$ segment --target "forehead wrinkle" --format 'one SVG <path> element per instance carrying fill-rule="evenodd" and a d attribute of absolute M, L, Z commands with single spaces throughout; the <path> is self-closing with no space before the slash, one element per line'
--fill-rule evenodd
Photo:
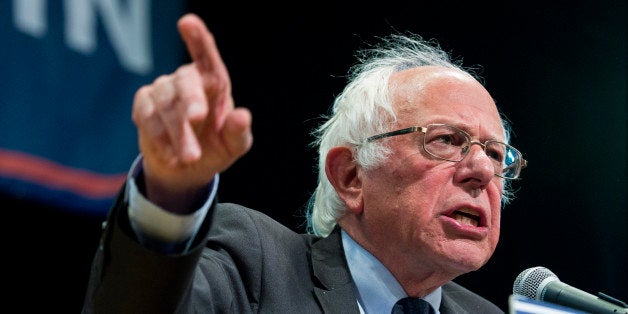
<path fill-rule="evenodd" d="M 498 111 L 493 98 L 480 82 L 464 71 L 433 66 L 405 70 L 395 74 L 391 80 L 393 107 L 398 117 L 396 124 L 408 126 L 423 122 L 428 123 L 446 123 L 461 128 L 471 135 L 484 134 L 481 140 L 490 139 L 504 140 L 504 132 L 501 117 Z M 459 104 L 472 111 L 462 110 L 450 111 L 439 103 L 451 101 L 453 105 Z M 485 118 L 480 125 L 476 120 L 476 112 L 483 112 L 495 117 L 496 121 L 490 122 Z"/>

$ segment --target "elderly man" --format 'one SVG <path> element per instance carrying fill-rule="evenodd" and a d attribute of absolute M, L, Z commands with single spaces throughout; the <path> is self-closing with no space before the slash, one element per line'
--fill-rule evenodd
<path fill-rule="evenodd" d="M 239 205 L 218 203 L 215 196 L 220 175 L 252 146 L 250 111 L 233 105 L 230 78 L 210 32 L 196 15 L 182 16 L 178 26 L 193 61 L 139 89 L 133 103 L 133 120 L 137 126 L 141 153 L 110 215 L 95 258 L 83 312 L 139 313 L 263 312 L 268 313 L 388 313 L 419 308 L 429 313 L 502 313 L 496 305 L 451 281 L 458 276 L 482 267 L 489 259 L 497 246 L 500 230 L 500 207 L 510 196 L 508 180 L 516 179 L 526 162 L 508 142 L 508 130 L 491 96 L 474 77 L 450 60 L 446 53 L 416 37 L 393 35 L 375 49 L 364 51 L 359 65 L 352 70 L 349 83 L 335 101 L 331 117 L 315 131 L 319 154 L 319 184 L 312 197 L 308 234 L 297 234 L 261 213 Z"/>

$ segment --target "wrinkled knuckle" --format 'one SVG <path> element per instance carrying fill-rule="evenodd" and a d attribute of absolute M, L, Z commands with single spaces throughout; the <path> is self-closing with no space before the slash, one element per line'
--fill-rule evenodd
<path fill-rule="evenodd" d="M 163 74 L 163 75 L 158 76 L 154 81 L 152 85 L 156 87 L 163 86 L 161 85 L 167 84 L 167 83 L 170 79 L 170 75 Z"/>
<path fill-rule="evenodd" d="M 152 101 L 150 97 L 150 86 L 142 86 L 136 93 L 134 99 L 134 103 L 132 109 L 132 121 L 137 123 L 148 118 L 151 114 Z"/>
<path fill-rule="evenodd" d="M 174 79 L 179 79 L 183 77 L 185 77 L 191 74 L 193 70 L 193 64 L 187 64 L 177 68 L 173 75 L 176 78 Z"/>
<path fill-rule="evenodd" d="M 148 85 L 144 85 L 137 90 L 134 96 L 134 102 L 141 102 L 145 99 L 150 97 L 151 91 L 151 87 Z"/>

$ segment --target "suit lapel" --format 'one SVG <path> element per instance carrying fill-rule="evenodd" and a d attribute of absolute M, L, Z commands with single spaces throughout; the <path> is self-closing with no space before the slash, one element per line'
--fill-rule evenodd
<path fill-rule="evenodd" d="M 343 250 L 341 238 L 340 229 L 337 227 L 330 235 L 325 238 L 321 239 L 312 245 L 312 254 L 311 259 L 314 276 L 318 284 L 314 289 L 314 293 L 325 313 L 359 313 L 357 302 L 357 295 L 354 288 L 354 284 L 348 269 Z"/>
<path fill-rule="evenodd" d="M 446 294 L 444 293 L 443 292 L 442 299 L 440 306 L 440 313 L 443 314 L 461 314 L 468 313 L 467 311 L 458 305 L 455 301 Z"/>
<path fill-rule="evenodd" d="M 460 293 L 456 293 L 455 289 L 453 288 L 451 283 L 447 283 L 442 286 L 442 297 L 440 307 L 440 314 L 465 314 L 470 312 L 462 307 L 456 300 L 453 296 L 454 294 L 457 297 L 464 297 Z"/>

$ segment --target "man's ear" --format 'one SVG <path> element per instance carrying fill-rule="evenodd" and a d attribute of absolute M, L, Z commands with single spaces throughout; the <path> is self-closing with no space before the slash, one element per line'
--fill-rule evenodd
<path fill-rule="evenodd" d="M 351 213 L 361 213 L 363 209 L 362 186 L 361 178 L 358 172 L 359 168 L 353 157 L 352 150 L 347 147 L 339 146 L 331 149 L 327 154 L 325 168 L 327 177 L 339 196 L 344 202 Z"/>

